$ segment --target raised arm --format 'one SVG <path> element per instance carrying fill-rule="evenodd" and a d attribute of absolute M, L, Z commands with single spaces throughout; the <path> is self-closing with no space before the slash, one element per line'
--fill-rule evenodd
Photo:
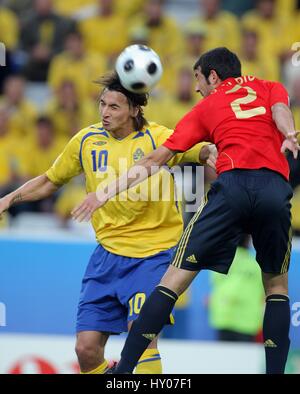
<path fill-rule="evenodd" d="M 161 146 L 146 156 L 129 169 L 128 172 L 123 175 L 119 178 L 115 180 L 102 190 L 97 191 L 97 193 L 89 193 L 86 199 L 71 212 L 74 219 L 79 221 L 90 220 L 93 212 L 105 204 L 109 199 L 133 186 L 137 185 L 146 179 L 151 175 L 153 175 L 159 171 L 160 167 L 170 160 L 176 152 L 174 152 L 163 146 Z"/>
<path fill-rule="evenodd" d="M 275 122 L 278 129 L 285 137 L 286 138 L 288 137 L 289 133 L 294 132 L 295 132 L 295 125 L 293 115 L 290 109 L 286 104 L 282 103 L 278 103 L 274 105 L 273 105 L 271 109 L 272 109 L 272 114 L 274 122 Z"/>
<path fill-rule="evenodd" d="M 272 116 L 275 123 L 279 131 L 284 135 L 285 139 L 282 146 L 281 150 L 283 153 L 287 150 L 291 151 L 295 159 L 297 158 L 300 148 L 297 139 L 297 135 L 299 134 L 295 129 L 295 124 L 294 120 L 293 115 L 290 109 L 286 104 L 282 103 L 277 103 L 272 106 Z"/>
<path fill-rule="evenodd" d="M 13 192 L 7 195 L 0 199 L 0 218 L 2 213 L 13 205 L 17 203 L 35 201 L 42 199 L 49 196 L 55 192 L 60 187 L 53 183 L 48 179 L 46 175 L 42 175 L 37 177 L 30 180 L 20 187 Z"/>

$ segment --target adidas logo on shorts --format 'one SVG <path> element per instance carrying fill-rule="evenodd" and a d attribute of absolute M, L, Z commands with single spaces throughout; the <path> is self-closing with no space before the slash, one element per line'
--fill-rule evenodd
<path fill-rule="evenodd" d="M 194 254 L 190 256 L 185 260 L 191 263 L 198 263 L 198 262 Z"/>
<path fill-rule="evenodd" d="M 269 339 L 265 341 L 264 344 L 265 347 L 274 348 L 278 347 L 277 346 L 271 339 Z"/>
<path fill-rule="evenodd" d="M 142 334 L 142 336 L 149 340 L 151 340 L 151 341 L 155 339 L 156 335 L 157 334 Z"/>

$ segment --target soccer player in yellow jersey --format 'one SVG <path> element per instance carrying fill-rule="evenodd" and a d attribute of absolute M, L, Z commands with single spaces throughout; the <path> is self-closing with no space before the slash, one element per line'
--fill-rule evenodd
<path fill-rule="evenodd" d="M 110 334 L 118 334 L 127 330 L 137 316 L 146 298 L 153 290 L 168 267 L 175 247 L 182 233 L 183 225 L 180 209 L 173 194 L 167 199 L 160 197 L 153 202 L 149 195 L 136 202 L 134 196 L 144 188 L 141 187 L 121 196 L 93 214 L 92 222 L 96 235 L 98 245 L 91 258 L 83 279 L 77 318 L 77 339 L 76 350 L 80 366 L 81 372 L 93 374 L 105 373 L 108 364 L 104 357 L 104 348 Z M 76 175 L 84 173 L 86 177 L 86 189 L 88 193 L 95 192 L 100 184 L 104 187 L 110 181 L 112 172 L 117 176 L 159 146 L 171 135 L 172 131 L 155 123 L 148 123 L 143 115 L 142 107 L 147 104 L 147 95 L 130 93 L 122 87 L 115 73 L 102 80 L 103 89 L 100 99 L 100 110 L 102 122 L 85 128 L 73 137 L 49 170 L 44 174 L 28 182 L 20 188 L 0 200 L 0 214 L 16 202 L 38 200 L 51 194 Z M 215 161 L 215 146 L 204 143 L 197 145 L 185 153 L 174 156 L 167 166 L 183 162 L 195 162 L 211 164 Z M 142 356 L 136 371 L 140 373 L 161 373 L 161 363 L 156 341 L 153 341 Z M 172 188 L 174 186 L 173 177 L 164 169 L 152 177 L 153 189 L 161 188 L 166 173 Z M 141 192 L 141 197 L 145 197 L 145 193 Z"/>

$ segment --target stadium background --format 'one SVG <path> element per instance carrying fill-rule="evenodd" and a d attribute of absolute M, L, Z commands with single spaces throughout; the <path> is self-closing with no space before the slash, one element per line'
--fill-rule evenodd
<path fill-rule="evenodd" d="M 144 43 L 156 50 L 162 58 L 165 72 L 161 82 L 152 93 L 149 104 L 145 111 L 147 118 L 172 128 L 178 120 L 199 98 L 193 91 L 192 65 L 202 52 L 212 47 L 225 45 L 238 53 L 242 61 L 243 73 L 283 82 L 289 91 L 297 129 L 300 130 L 300 60 L 296 53 L 300 46 L 300 0 L 249 0 L 241 2 L 237 0 L 171 0 L 163 2 L 156 0 L 69 0 L 64 2 L 57 0 L 0 0 L 0 40 L 6 48 L 5 65 L 0 55 L 0 179 L 0 197 L 27 180 L 44 172 L 51 164 L 71 136 L 82 127 L 98 121 L 97 104 L 99 89 L 91 82 L 113 67 L 116 56 L 126 46 L 132 43 Z M 73 351 L 75 314 L 81 278 L 89 256 L 95 244 L 89 226 L 77 226 L 69 220 L 71 210 L 84 194 L 84 181 L 80 176 L 52 198 L 39 203 L 22 205 L 12 208 L 0 225 L 0 373 L 51 372 L 76 372 L 77 368 Z M 179 306 L 176 313 L 177 325 L 172 329 L 165 330 L 162 352 L 166 362 L 165 372 L 174 372 L 172 353 L 181 346 L 188 365 L 185 372 L 261 372 L 263 368 L 263 353 L 261 344 L 222 344 L 215 341 L 216 335 L 209 322 L 208 307 L 211 291 L 211 276 L 206 272 L 201 274 Z M 292 315 L 292 350 L 288 367 L 289 372 L 300 372 L 300 265 L 300 245 L 297 237 L 300 233 L 300 159 L 291 162 L 291 183 L 295 191 L 293 210 L 294 245 L 290 278 Z M 109 357 L 117 357 L 122 339 L 113 339 L 108 346 Z M 216 175 L 206 169 L 205 178 L 207 185 Z M 197 359 L 196 371 L 190 371 L 193 357 Z"/>

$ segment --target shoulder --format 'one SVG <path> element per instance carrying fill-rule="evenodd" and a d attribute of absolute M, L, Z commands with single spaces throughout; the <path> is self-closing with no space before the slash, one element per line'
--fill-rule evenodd
<path fill-rule="evenodd" d="M 12 11 L 8 8 L 4 7 L 2 8 L 1 6 L 0 10 L 0 14 L 1 20 L 9 19 L 9 23 L 11 21 L 17 21 L 17 19 L 13 11 Z"/>
<path fill-rule="evenodd" d="M 103 127 L 102 128 L 102 123 L 97 123 L 88 126 L 82 129 L 77 133 L 73 136 L 72 141 L 76 141 L 81 143 L 84 140 L 90 136 L 97 134 L 105 133 L 105 131 Z"/>
<path fill-rule="evenodd" d="M 236 23 L 238 22 L 238 18 L 232 13 L 228 11 L 221 11 L 219 15 L 221 20 L 231 23 Z"/>
<path fill-rule="evenodd" d="M 162 125 L 155 122 L 148 122 L 148 123 L 144 128 L 142 131 L 145 133 L 151 133 L 151 134 L 154 138 L 157 137 L 161 137 L 159 136 L 164 135 L 168 134 L 171 135 L 173 132 L 174 131 Z"/>
<path fill-rule="evenodd" d="M 167 16 L 165 16 L 163 20 L 163 25 L 165 28 L 176 29 L 177 29 L 178 24 L 177 23 L 175 19 L 171 17 Z"/>
<path fill-rule="evenodd" d="M 286 90 L 286 89 L 282 83 L 277 81 L 273 81 L 267 80 L 257 79 L 256 77 L 256 83 L 263 88 L 269 91 L 273 89 L 274 88 L 280 88 Z"/>
<path fill-rule="evenodd" d="M 36 115 L 38 111 L 37 108 L 33 102 L 29 100 L 24 100 L 22 103 L 21 107 L 23 111 L 27 112 L 29 114 Z"/>
<path fill-rule="evenodd" d="M 212 91 L 210 95 L 201 99 L 192 107 L 190 112 L 193 112 L 200 116 L 203 116 L 205 113 L 206 115 L 207 110 L 211 108 L 211 106 L 214 106 L 217 98 L 218 100 L 219 96 L 220 98 L 221 92 L 216 90 L 214 91 Z"/>
<path fill-rule="evenodd" d="M 54 65 L 59 66 L 61 63 L 65 64 L 70 63 L 71 60 L 69 55 L 65 53 L 61 53 L 54 56 L 52 61 L 51 64 L 52 68 L 53 66 Z M 64 71 L 62 70 L 61 70 L 59 71 Z"/>

